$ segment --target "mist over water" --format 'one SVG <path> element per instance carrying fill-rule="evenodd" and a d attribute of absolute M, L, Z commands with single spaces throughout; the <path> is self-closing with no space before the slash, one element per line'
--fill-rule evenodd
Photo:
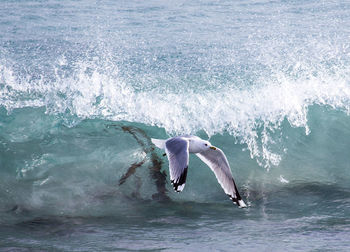
<path fill-rule="evenodd" d="M 236 1 L 177 1 L 173 2 L 153 1 L 144 2 L 134 1 L 2 1 L 0 10 L 0 237 L 7 250 L 23 248 L 67 250 L 126 249 L 175 250 L 197 248 L 230 250 L 233 244 L 240 249 L 254 250 L 258 247 L 270 251 L 270 244 L 276 244 L 276 249 L 302 250 L 327 248 L 346 251 L 349 232 L 350 160 L 348 149 L 350 142 L 350 53 L 349 42 L 350 4 L 345 1 Z M 225 151 L 238 187 L 251 207 L 243 211 L 232 206 L 210 170 L 198 158 L 192 157 L 185 190 L 180 194 L 174 193 L 169 183 L 168 162 L 161 151 L 152 149 L 149 137 L 164 138 L 181 134 L 194 134 L 209 140 Z M 64 245 L 58 241 L 70 235 Z M 90 239 L 95 240 L 84 247 L 83 243 Z M 194 238 L 188 238 L 188 232 L 195 233 Z M 130 245 L 131 236 L 138 242 Z"/>

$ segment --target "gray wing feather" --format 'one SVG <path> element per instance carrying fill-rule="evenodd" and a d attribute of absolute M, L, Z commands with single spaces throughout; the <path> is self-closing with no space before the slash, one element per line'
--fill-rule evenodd
<path fill-rule="evenodd" d="M 186 139 L 179 137 L 175 137 L 166 141 L 165 145 L 165 149 L 169 162 L 170 179 L 175 191 L 179 192 L 182 191 L 185 185 L 189 160 L 189 143 Z"/>
<path fill-rule="evenodd" d="M 209 150 L 196 154 L 203 162 L 207 164 L 214 173 L 219 183 L 227 195 L 230 196 L 231 200 L 240 206 L 245 207 L 245 204 L 242 200 L 237 189 L 229 164 L 225 155 L 221 149 L 217 148 L 215 150 L 209 149 Z"/>

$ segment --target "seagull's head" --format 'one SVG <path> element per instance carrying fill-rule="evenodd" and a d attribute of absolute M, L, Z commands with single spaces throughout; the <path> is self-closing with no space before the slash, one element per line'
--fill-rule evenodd
<path fill-rule="evenodd" d="M 213 146 L 210 142 L 199 138 L 200 137 L 193 137 L 189 139 L 189 152 L 194 153 L 198 153 L 206 151 L 211 149 L 213 150 L 217 150 L 217 148 Z"/>
<path fill-rule="evenodd" d="M 216 147 L 212 146 L 210 142 L 206 141 L 204 143 L 204 147 L 206 150 L 209 149 L 216 150 Z"/>

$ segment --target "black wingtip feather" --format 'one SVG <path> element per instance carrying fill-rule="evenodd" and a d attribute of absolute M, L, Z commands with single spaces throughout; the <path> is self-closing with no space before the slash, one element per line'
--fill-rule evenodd
<path fill-rule="evenodd" d="M 187 176 L 187 171 L 188 167 L 186 167 L 183 171 L 183 172 L 180 176 L 175 182 L 175 180 L 171 180 L 171 182 L 173 186 L 175 191 L 177 192 L 181 192 L 181 190 L 178 190 L 178 187 L 184 184 L 185 184 Z"/>

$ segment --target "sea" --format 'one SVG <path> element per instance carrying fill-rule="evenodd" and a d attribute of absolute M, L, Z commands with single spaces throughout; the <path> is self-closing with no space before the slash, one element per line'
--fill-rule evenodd
<path fill-rule="evenodd" d="M 0 251 L 350 251 L 350 2 L 346 0 L 188 0 L 0 0 Z M 194 155 L 190 157 L 186 186 L 182 193 L 175 193 L 170 182 L 167 156 L 152 144 L 151 138 L 164 139 L 185 134 L 197 135 L 222 149 L 226 155 L 239 191 L 248 208 L 238 208 L 225 194 L 212 171 Z"/>

